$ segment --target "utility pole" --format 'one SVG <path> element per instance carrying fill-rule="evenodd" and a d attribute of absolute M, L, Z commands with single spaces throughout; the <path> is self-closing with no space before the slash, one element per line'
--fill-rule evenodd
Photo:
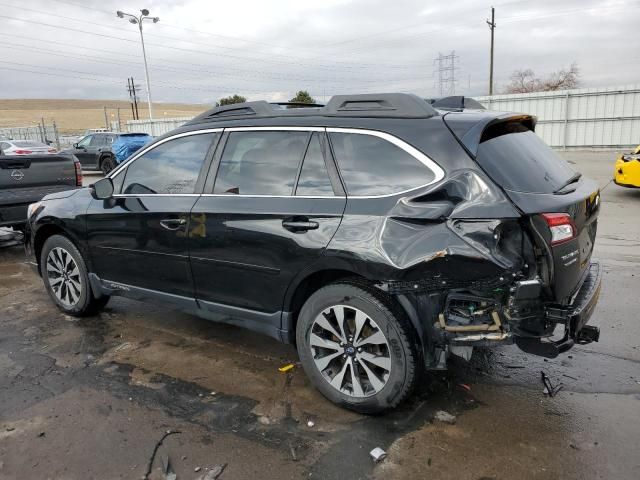
<path fill-rule="evenodd" d="M 131 103 L 132 117 L 135 121 L 139 119 L 138 106 L 138 101 L 136 89 L 140 87 L 135 85 L 133 77 L 128 77 L 127 82 L 127 90 L 129 94 Z"/>
<path fill-rule="evenodd" d="M 496 27 L 495 20 L 495 11 L 494 7 L 491 7 L 491 21 L 488 20 L 486 21 L 490 28 L 491 32 L 490 60 L 490 68 L 489 91 L 489 95 L 493 95 L 493 83 L 494 61 L 494 31 Z"/>
<path fill-rule="evenodd" d="M 136 90 L 136 86 L 134 83 L 133 77 L 131 77 L 131 83 L 133 98 L 133 102 L 135 109 L 135 119 L 139 121 L 138 101 Z"/>
<path fill-rule="evenodd" d="M 107 113 L 107 107 L 105 106 L 103 107 L 104 115 L 105 127 L 107 131 L 110 130 L 109 125 Z"/>
<path fill-rule="evenodd" d="M 131 81 L 131 77 L 127 77 L 127 90 L 129 94 L 132 113 L 132 119 L 136 119 L 134 107 L 132 92 Z"/>

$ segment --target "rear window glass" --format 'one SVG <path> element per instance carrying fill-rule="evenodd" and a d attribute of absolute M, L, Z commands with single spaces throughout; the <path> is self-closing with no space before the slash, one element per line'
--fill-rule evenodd
<path fill-rule="evenodd" d="M 478 149 L 476 160 L 492 179 L 504 188 L 508 190 L 531 193 L 552 193 L 561 188 L 575 173 L 571 166 L 542 141 L 535 133 L 522 124 L 501 124 L 490 128 L 483 136 L 486 140 L 481 142 Z"/>
<path fill-rule="evenodd" d="M 434 180 L 435 176 L 433 171 L 408 152 L 384 139 L 373 135 L 356 133 L 341 133 L 331 132 L 330 136 L 331 142 L 341 174 L 345 182 L 348 194 L 354 196 L 374 196 L 394 194 L 413 189 L 428 184 Z"/>

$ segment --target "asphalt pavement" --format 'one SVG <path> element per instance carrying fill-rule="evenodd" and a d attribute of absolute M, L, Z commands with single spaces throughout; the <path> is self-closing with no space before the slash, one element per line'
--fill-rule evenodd
<path fill-rule="evenodd" d="M 571 152 L 562 154 L 587 176 L 597 179 L 603 190 L 595 254 L 605 268 L 603 291 L 591 323 L 601 328 L 601 342 L 577 347 L 553 361 L 527 355 L 512 346 L 476 351 L 470 362 L 455 361 L 447 374 L 426 375 L 415 395 L 396 410 L 383 416 L 367 417 L 343 410 L 326 401 L 309 383 L 299 365 L 294 348 L 232 326 L 215 324 L 161 306 L 114 298 L 99 316 L 79 320 L 60 313 L 48 299 L 40 279 L 29 270 L 19 246 L 0 248 L 0 479 L 140 479 L 145 474 L 157 443 L 171 430 L 156 452 L 150 478 L 163 478 L 164 463 L 182 479 L 203 478 L 212 468 L 223 468 L 220 480 L 245 479 L 499 479 L 640 479 L 640 321 L 636 310 L 640 304 L 640 190 L 625 189 L 610 183 L 615 155 L 610 152 Z M 542 370 L 560 390 L 553 398 L 543 394 Z M 384 449 L 388 456 L 376 465 L 368 454 L 375 446 Z M 290 362 L 297 366 L 283 374 L 277 368 Z"/>

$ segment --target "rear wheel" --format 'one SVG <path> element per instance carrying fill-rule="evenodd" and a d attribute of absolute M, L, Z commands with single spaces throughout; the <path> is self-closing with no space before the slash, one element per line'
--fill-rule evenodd
<path fill-rule="evenodd" d="M 108 295 L 97 298 L 93 295 L 89 283 L 87 270 L 85 261 L 76 246 L 67 238 L 61 235 L 53 235 L 46 240 L 42 249 L 40 266 L 44 284 L 50 297 L 61 311 L 67 314 L 75 316 L 85 316 L 94 314 L 104 307 L 109 299 Z"/>
<path fill-rule="evenodd" d="M 335 403 L 362 413 L 376 413 L 397 406 L 411 391 L 415 384 L 418 357 L 412 329 L 403 312 L 384 294 L 367 285 L 341 282 L 324 287 L 313 294 L 302 307 L 296 331 L 298 353 L 305 371 L 322 394 Z"/>
<path fill-rule="evenodd" d="M 101 160 L 100 164 L 100 168 L 104 175 L 106 175 L 110 173 L 115 167 L 116 166 L 113 157 L 110 156 L 106 156 Z"/>

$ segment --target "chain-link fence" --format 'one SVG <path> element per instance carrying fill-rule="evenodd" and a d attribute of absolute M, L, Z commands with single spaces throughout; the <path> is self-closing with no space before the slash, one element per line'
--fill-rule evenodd
<path fill-rule="evenodd" d="M 0 128 L 0 139 L 15 140 L 29 140 L 36 141 L 48 144 L 55 144 L 56 148 L 61 149 L 61 143 L 59 133 L 55 122 L 53 122 L 49 125 L 45 124 L 38 124 L 37 126 Z"/>

